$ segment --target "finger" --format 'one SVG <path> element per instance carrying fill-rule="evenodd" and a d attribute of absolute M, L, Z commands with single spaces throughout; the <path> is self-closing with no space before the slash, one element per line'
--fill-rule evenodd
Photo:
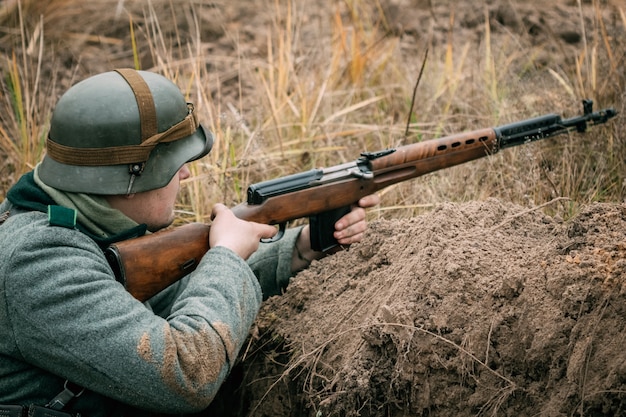
<path fill-rule="evenodd" d="M 377 194 L 373 194 L 363 197 L 359 200 L 358 205 L 363 208 L 367 208 L 375 206 L 380 204 L 380 196 Z"/>
<path fill-rule="evenodd" d="M 348 227 L 352 224 L 356 223 L 365 219 L 365 211 L 364 209 L 378 205 L 380 202 L 380 198 L 378 194 L 372 194 L 367 196 L 363 197 L 358 201 L 358 205 L 353 205 L 351 212 L 344 216 L 336 222 L 335 227 L 336 230 L 342 230 Z"/>
<path fill-rule="evenodd" d="M 363 221 L 365 219 L 366 215 L 365 209 L 361 207 L 353 207 L 351 211 L 338 220 L 335 224 L 335 230 L 340 231 L 345 229 L 356 223 Z"/>
<path fill-rule="evenodd" d="M 214 220 L 217 215 L 225 210 L 229 210 L 228 209 L 224 204 L 220 203 L 216 203 L 212 208 L 211 216 L 211 220 Z"/>
<path fill-rule="evenodd" d="M 361 241 L 364 235 L 364 231 L 350 236 L 345 238 L 337 239 L 338 243 L 342 245 L 350 245 Z"/>
<path fill-rule="evenodd" d="M 356 235 L 361 234 L 367 229 L 367 222 L 363 220 L 358 222 L 357 222 L 350 225 L 346 228 L 342 230 L 335 231 L 334 234 L 335 239 L 339 240 L 342 239 L 346 239 Z"/>
<path fill-rule="evenodd" d="M 258 226 L 257 232 L 260 239 L 266 239 L 271 238 L 277 234 L 278 230 L 276 227 L 259 223 L 256 223 Z"/>

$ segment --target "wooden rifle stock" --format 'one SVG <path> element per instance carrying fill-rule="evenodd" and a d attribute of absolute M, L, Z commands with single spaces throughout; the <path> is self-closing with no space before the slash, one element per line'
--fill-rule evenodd
<path fill-rule="evenodd" d="M 617 114 L 612 108 L 592 113 L 592 101 L 584 100 L 584 115 L 564 120 L 558 115 L 550 114 L 495 128 L 488 128 L 453 135 L 374 153 L 365 153 L 354 162 L 323 169 L 317 169 L 251 185 L 248 190 L 248 201 L 231 208 L 235 215 L 240 219 L 284 227 L 288 221 L 318 215 L 356 203 L 359 199 L 394 184 L 493 154 L 504 148 L 520 145 L 573 130 L 584 132 L 587 126 L 603 123 Z M 209 225 L 193 223 L 114 244 L 105 250 L 105 254 L 117 278 L 135 298 L 144 301 L 194 270 L 208 249 Z"/>
<path fill-rule="evenodd" d="M 137 238 L 119 242 L 106 249 L 105 254 L 117 278 L 134 297 L 141 301 L 145 301 L 154 295 L 194 270 L 204 255 L 209 249 L 209 225 L 198 223 L 190 223 L 174 229 L 161 231 Z"/>

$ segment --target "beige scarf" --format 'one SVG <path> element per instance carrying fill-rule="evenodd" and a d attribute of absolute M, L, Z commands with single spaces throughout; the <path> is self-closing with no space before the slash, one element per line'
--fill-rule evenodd
<path fill-rule="evenodd" d="M 39 177 L 38 170 L 39 164 L 34 169 L 34 179 L 37 185 L 49 195 L 58 205 L 76 210 L 78 222 L 90 232 L 99 237 L 106 238 L 120 233 L 139 225 L 135 221 L 129 218 L 117 209 L 111 208 L 106 199 L 102 195 L 79 193 L 74 193 L 62 191 L 51 187 L 43 183 Z"/>

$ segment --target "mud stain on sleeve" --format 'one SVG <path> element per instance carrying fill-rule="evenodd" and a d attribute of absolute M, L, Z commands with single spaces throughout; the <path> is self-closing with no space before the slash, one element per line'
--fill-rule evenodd
<path fill-rule="evenodd" d="M 226 353 L 228 357 L 229 361 L 234 362 L 236 358 L 238 351 L 238 344 L 233 339 L 230 327 L 224 323 L 219 322 L 215 322 L 213 325 L 214 330 L 218 333 L 222 340 L 226 349 Z"/>
<path fill-rule="evenodd" d="M 153 362 L 153 357 L 150 342 L 150 336 L 148 333 L 144 333 L 141 338 L 138 345 L 137 350 L 140 357 L 145 361 L 151 363 Z"/>
<path fill-rule="evenodd" d="M 171 390 L 187 400 L 190 404 L 194 404 L 207 398 L 201 397 L 216 388 L 208 385 L 217 383 L 227 359 L 233 359 L 237 352 L 237 347 L 232 338 L 230 329 L 226 324 L 218 322 L 213 324 L 213 328 L 207 325 L 197 331 L 183 331 L 172 328 L 168 323 L 164 327 L 164 350 L 161 364 L 156 359 L 150 337 L 147 333 L 142 336 L 137 347 L 137 351 L 140 357 L 147 362 L 156 364 L 164 382 Z"/>

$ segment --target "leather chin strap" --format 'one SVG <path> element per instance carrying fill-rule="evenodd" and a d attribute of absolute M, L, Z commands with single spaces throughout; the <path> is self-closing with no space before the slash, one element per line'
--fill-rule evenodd
<path fill-rule="evenodd" d="M 156 109 L 153 97 L 148 85 L 140 74 L 132 69 L 117 69 L 116 71 L 125 79 L 131 88 L 136 98 L 140 116 L 141 136 L 141 144 L 134 145 L 100 148 L 80 148 L 65 146 L 54 141 L 48 136 L 47 141 L 47 153 L 51 158 L 60 163 L 78 166 L 102 166 L 128 164 L 140 164 L 147 161 L 152 150 L 160 143 L 177 141 L 191 135 L 199 128 L 199 123 L 194 111 L 194 105 L 188 102 L 188 115 L 180 122 L 171 127 L 166 131 L 158 134 Z"/>

